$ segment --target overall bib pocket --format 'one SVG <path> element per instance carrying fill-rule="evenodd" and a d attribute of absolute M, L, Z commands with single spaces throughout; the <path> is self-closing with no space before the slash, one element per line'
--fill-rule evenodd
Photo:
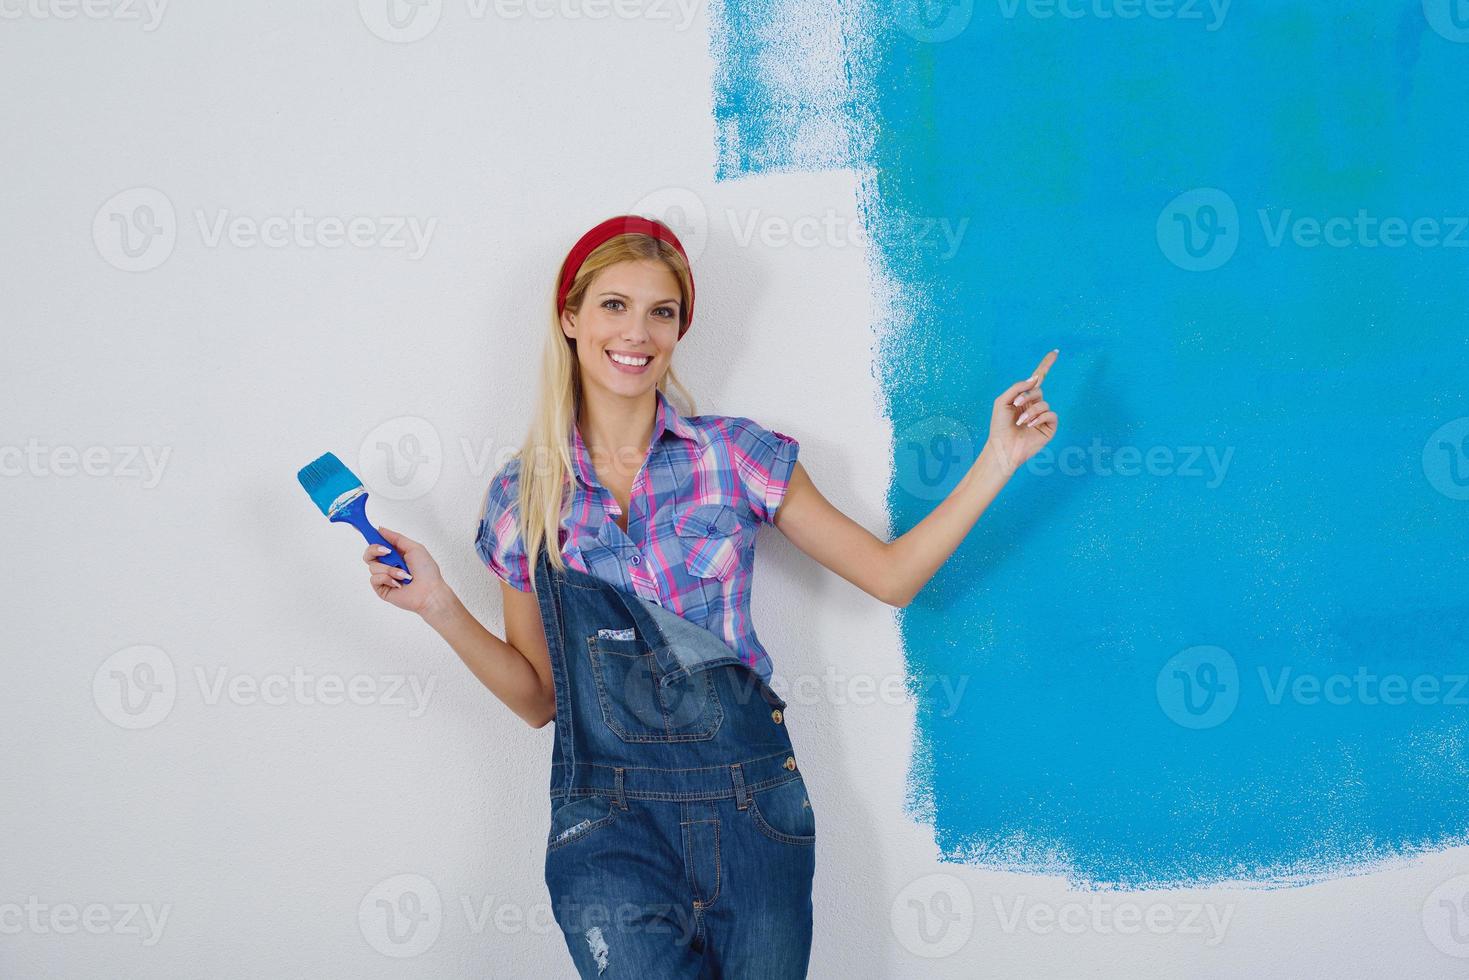
<path fill-rule="evenodd" d="M 747 812 L 758 830 L 767 837 L 782 843 L 805 846 L 814 845 L 816 832 L 815 818 L 805 783 L 799 774 L 794 778 L 773 786 L 751 793 Z"/>
<path fill-rule="evenodd" d="M 588 654 L 604 724 L 621 740 L 633 743 L 699 741 L 713 738 L 724 718 L 723 707 L 706 670 L 661 684 L 662 673 L 653 650 L 631 631 L 606 628 L 587 637 Z"/>

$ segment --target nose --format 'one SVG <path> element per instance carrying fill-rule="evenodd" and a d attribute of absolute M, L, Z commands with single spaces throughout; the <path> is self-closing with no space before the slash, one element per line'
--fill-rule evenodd
<path fill-rule="evenodd" d="M 645 341 L 652 335 L 646 318 L 651 316 L 651 311 L 641 316 L 626 318 L 623 334 L 624 339 L 631 343 L 640 343 Z"/>

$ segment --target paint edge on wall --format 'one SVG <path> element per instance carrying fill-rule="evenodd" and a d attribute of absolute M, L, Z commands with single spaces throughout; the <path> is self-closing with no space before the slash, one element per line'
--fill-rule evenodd
<path fill-rule="evenodd" d="M 879 173 L 872 163 L 877 127 L 873 89 L 879 32 L 892 28 L 870 0 L 712 0 L 710 8 L 713 110 L 715 125 L 715 181 L 727 181 L 754 174 L 849 169 L 856 175 L 858 220 L 869 246 L 865 250 L 874 315 L 872 372 L 880 376 L 884 352 L 909 337 L 936 313 L 937 301 L 903 279 L 882 243 L 884 230 L 899 225 L 885 210 L 878 188 Z M 937 814 L 933 786 L 933 747 L 917 724 L 906 784 L 904 811 L 919 824 L 936 832 Z M 892 477 L 897 471 L 898 440 L 890 437 L 887 536 L 895 534 Z M 899 609 L 898 628 L 906 680 L 914 678 Z M 879 413 L 897 433 L 891 401 L 884 398 Z M 1045 862 L 1044 871 L 1066 873 L 1064 861 Z M 1017 854 L 1033 852 L 1017 840 Z"/>

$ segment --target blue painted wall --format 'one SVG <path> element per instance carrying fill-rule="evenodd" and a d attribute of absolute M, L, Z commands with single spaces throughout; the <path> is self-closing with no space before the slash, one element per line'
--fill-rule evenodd
<path fill-rule="evenodd" d="M 920 521 L 957 480 L 983 443 L 991 399 L 1055 346 L 1062 350 L 1046 388 L 1063 421 L 1056 439 L 1017 478 L 900 621 L 910 673 L 965 684 L 955 711 L 937 683 L 921 701 L 913 801 L 954 861 L 1066 874 L 1079 886 L 1114 887 L 1244 881 L 1268 887 L 1363 871 L 1380 861 L 1463 842 L 1469 826 L 1469 600 L 1469 3 L 1459 0 L 1226 4 L 1105 1 L 831 5 L 848 23 L 844 95 L 817 100 L 773 85 L 760 60 L 799 60 L 791 0 L 725 0 L 714 9 L 719 177 L 813 165 L 862 167 L 878 269 L 902 287 L 904 300 L 873 344 L 897 441 L 890 503 L 899 533 Z M 793 139 L 814 116 L 843 121 L 851 138 L 813 151 Z"/>

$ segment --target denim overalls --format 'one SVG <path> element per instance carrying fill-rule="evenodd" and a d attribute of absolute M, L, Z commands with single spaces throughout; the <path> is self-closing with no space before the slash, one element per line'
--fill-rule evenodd
<path fill-rule="evenodd" d="M 806 977 L 811 945 L 815 818 L 783 717 L 784 702 L 717 634 L 574 567 L 557 572 L 542 548 L 536 567 L 536 590 L 550 656 L 557 708 L 550 785 L 551 813 L 544 872 L 554 912 L 579 975 L 603 980 L 744 977 L 772 980 Z"/>

